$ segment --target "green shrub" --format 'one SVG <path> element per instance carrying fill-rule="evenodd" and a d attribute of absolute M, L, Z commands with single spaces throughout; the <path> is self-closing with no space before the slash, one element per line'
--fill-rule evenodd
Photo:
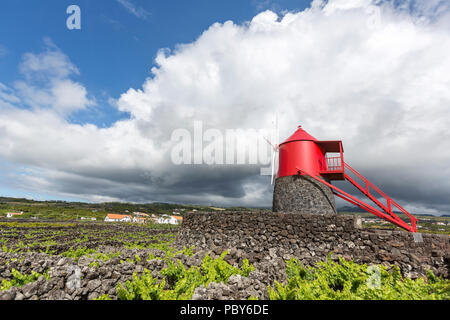
<path fill-rule="evenodd" d="M 201 267 L 202 271 L 206 278 L 206 283 L 213 282 L 227 282 L 230 276 L 239 274 L 239 275 L 247 277 L 250 272 L 254 270 L 254 266 L 250 265 L 247 259 L 244 259 L 241 269 L 234 267 L 225 261 L 224 262 L 224 258 L 228 253 L 228 251 L 224 251 L 219 258 L 213 259 L 208 255 L 206 255 L 202 262 Z"/>
<path fill-rule="evenodd" d="M 119 257 L 120 255 L 120 251 L 115 251 L 117 252 L 110 253 L 106 253 L 98 252 L 90 253 L 89 256 L 95 259 L 104 261 L 105 262 L 113 258 Z"/>
<path fill-rule="evenodd" d="M 286 262 L 287 284 L 275 283 L 275 287 L 268 286 L 268 292 L 270 300 L 419 300 L 450 299 L 450 282 L 435 276 L 429 271 L 427 279 L 419 278 L 414 280 L 407 278 L 403 278 L 398 267 L 393 267 L 392 271 L 388 271 L 384 265 L 369 266 L 340 258 L 339 263 L 331 261 L 319 262 L 317 267 L 305 267 L 294 258 Z"/>
<path fill-rule="evenodd" d="M 32 273 L 28 275 L 24 275 L 15 269 L 12 269 L 11 274 L 12 272 L 13 278 L 10 280 L 2 279 L 0 290 L 7 290 L 11 288 L 12 287 L 20 287 L 26 284 L 36 281 L 39 277 L 43 276 L 47 279 L 50 279 L 49 278 L 48 274 L 41 274 L 37 272 L 33 271 L 32 272 Z"/>
<path fill-rule="evenodd" d="M 116 289 L 117 295 L 119 300 L 159 300 L 163 299 L 165 281 L 163 280 L 159 283 L 154 279 L 149 271 L 145 270 L 141 277 L 138 277 L 134 272 L 133 276 L 132 281 L 126 281 L 125 285 L 119 284 Z"/>
<path fill-rule="evenodd" d="M 192 267 L 188 269 L 178 260 L 175 262 L 171 259 L 166 259 L 167 263 L 167 267 L 161 270 L 160 275 L 164 277 L 160 282 L 154 278 L 151 273 L 146 269 L 140 278 L 134 273 L 132 281 L 127 281 L 125 285 L 119 284 L 117 287 L 117 294 L 119 299 L 124 300 L 183 300 L 190 299 L 196 288 L 202 285 L 206 287 L 212 282 L 227 282 L 230 276 L 238 274 L 243 276 L 247 276 L 255 268 L 245 259 L 241 268 L 234 267 L 223 260 L 228 252 L 224 251 L 218 258 L 213 259 L 208 255 L 205 256 L 200 267 Z"/>
<path fill-rule="evenodd" d="M 76 262 L 82 256 L 94 253 L 97 251 L 93 249 L 88 249 L 85 247 L 79 247 L 76 249 L 75 250 L 71 247 L 68 251 L 62 253 L 61 255 L 68 258 L 73 258 Z"/>

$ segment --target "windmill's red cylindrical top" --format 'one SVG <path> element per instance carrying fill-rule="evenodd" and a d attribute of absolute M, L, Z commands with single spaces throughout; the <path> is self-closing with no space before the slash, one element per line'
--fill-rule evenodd
<path fill-rule="evenodd" d="M 296 132 L 285 141 L 279 145 L 279 167 L 277 177 L 278 178 L 285 176 L 298 175 L 298 169 L 301 169 L 314 175 L 318 175 L 320 172 L 326 165 L 325 153 L 319 145 L 317 144 L 318 140 L 309 134 L 299 126 Z"/>

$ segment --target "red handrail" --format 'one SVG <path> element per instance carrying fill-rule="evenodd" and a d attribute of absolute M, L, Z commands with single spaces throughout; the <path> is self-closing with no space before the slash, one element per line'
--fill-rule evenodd
<path fill-rule="evenodd" d="M 386 212 L 392 215 L 393 215 L 392 209 L 392 205 L 393 205 L 403 213 L 411 219 L 411 225 L 416 224 L 417 219 L 402 207 L 383 192 L 377 187 L 358 172 L 346 163 L 344 161 L 344 165 L 346 169 L 348 169 L 357 176 L 363 181 L 365 182 L 366 186 L 367 194 L 370 195 L 369 188 L 369 186 L 386 199 L 387 203 L 387 208 L 383 208 Z M 396 216 L 397 215 L 394 216 L 398 218 L 399 219 L 401 219 Z"/>
<path fill-rule="evenodd" d="M 359 207 L 404 229 L 411 232 L 417 232 L 416 223 L 417 219 L 385 194 L 368 180 L 344 162 L 344 166 L 361 178 L 366 184 L 367 193 L 363 188 L 352 179 L 345 174 L 346 179 L 348 180 L 379 206 L 389 214 L 386 214 L 363 202 L 324 180 L 312 175 L 305 171 L 297 168 L 298 172 L 308 175 L 318 181 L 333 189 L 333 193 L 345 200 Z M 388 200 L 388 209 L 373 197 L 369 192 L 368 186 L 372 187 L 372 188 Z M 391 204 L 398 208 L 402 212 L 410 218 L 411 222 L 411 226 L 394 214 L 391 209 Z"/>

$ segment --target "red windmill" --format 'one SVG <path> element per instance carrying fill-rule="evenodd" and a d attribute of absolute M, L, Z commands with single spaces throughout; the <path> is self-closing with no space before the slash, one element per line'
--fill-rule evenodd
<path fill-rule="evenodd" d="M 308 176 L 325 185 L 332 189 L 333 194 L 365 210 L 398 226 L 411 232 L 417 232 L 416 223 L 417 219 L 373 184 L 367 179 L 354 169 L 344 162 L 342 141 L 338 140 L 328 141 L 320 141 L 310 135 L 299 126 L 297 131 L 285 141 L 274 148 L 276 152 L 279 151 L 279 166 L 277 179 L 282 177 L 298 175 Z M 352 184 L 363 194 L 378 206 L 378 209 L 362 201 L 331 184 L 331 180 L 347 180 Z M 394 208 L 410 218 L 410 224 L 399 218 L 393 211 Z M 362 181 L 361 185 L 346 173 L 351 173 Z M 377 198 L 383 198 L 381 201 Z"/>

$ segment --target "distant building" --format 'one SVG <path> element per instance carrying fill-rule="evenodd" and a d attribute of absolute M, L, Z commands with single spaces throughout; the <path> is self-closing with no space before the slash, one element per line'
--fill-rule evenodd
<path fill-rule="evenodd" d="M 11 218 L 15 216 L 19 216 L 23 214 L 23 212 L 18 212 L 20 213 L 16 212 L 8 212 L 7 214 L 6 212 L 6 217 L 9 218 Z"/>
<path fill-rule="evenodd" d="M 146 222 L 146 218 L 142 217 L 133 217 L 133 222 L 138 223 L 144 223 Z"/>
<path fill-rule="evenodd" d="M 181 224 L 183 220 L 183 217 L 181 216 L 173 216 L 173 219 L 174 217 L 177 221 L 177 224 Z"/>
<path fill-rule="evenodd" d="M 114 214 L 107 214 L 104 221 L 107 222 L 130 222 L 132 221 L 132 217 L 130 215 Z"/>
<path fill-rule="evenodd" d="M 149 214 L 144 213 L 140 212 L 133 212 L 134 217 L 135 216 L 144 217 L 149 217 Z"/>
<path fill-rule="evenodd" d="M 171 224 L 176 225 L 181 223 L 183 219 L 181 216 L 175 216 L 163 215 L 155 221 L 157 222 L 155 223 L 164 224 Z"/>
<path fill-rule="evenodd" d="M 169 224 L 173 222 L 172 217 L 168 215 L 165 214 L 156 219 L 156 223 L 161 224 Z"/>
<path fill-rule="evenodd" d="M 82 217 L 79 219 L 84 220 L 90 220 L 94 221 L 97 219 L 94 217 L 89 217 L 91 218 L 87 217 Z"/>

